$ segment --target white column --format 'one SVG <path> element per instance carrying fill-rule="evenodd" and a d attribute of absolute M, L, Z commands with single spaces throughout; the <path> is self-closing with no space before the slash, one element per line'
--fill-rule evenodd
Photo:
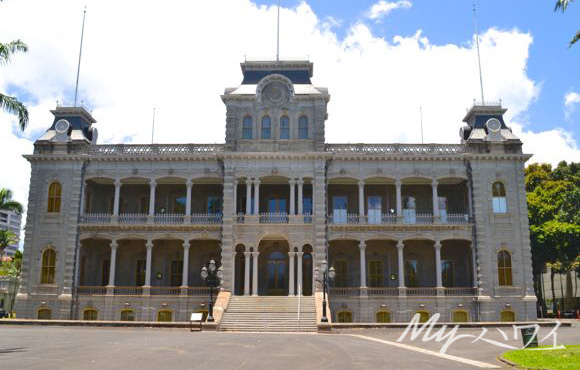
<path fill-rule="evenodd" d="M 435 251 L 436 274 L 436 281 L 437 279 L 436 287 L 438 288 L 443 288 L 442 279 L 441 257 L 441 247 L 442 247 L 439 241 L 436 241 L 434 245 Z"/>
<path fill-rule="evenodd" d="M 298 215 L 303 215 L 303 186 L 304 182 L 302 178 L 301 178 L 297 181 L 298 189 Z"/>
<path fill-rule="evenodd" d="M 149 239 L 146 243 L 146 267 L 145 286 L 150 288 L 151 284 L 151 270 L 152 256 L 153 242 Z"/>
<path fill-rule="evenodd" d="M 432 198 L 433 204 L 433 215 L 434 223 L 439 217 L 439 212 L 438 191 L 438 183 L 437 179 L 433 179 L 432 182 L 432 194 L 433 200 Z"/>
<path fill-rule="evenodd" d="M 122 183 L 120 180 L 116 179 L 114 184 L 115 186 L 114 201 L 113 216 L 116 218 L 119 214 L 120 193 Z"/>
<path fill-rule="evenodd" d="M 360 241 L 359 245 L 360 255 L 360 287 L 362 288 L 366 288 L 366 244 L 364 241 Z"/>
<path fill-rule="evenodd" d="M 364 181 L 360 180 L 358 184 L 359 190 L 359 217 L 362 221 L 364 217 L 365 213 L 364 194 Z"/>
<path fill-rule="evenodd" d="M 290 191 L 290 201 L 289 199 L 290 204 L 289 211 L 291 216 L 296 214 L 295 209 L 295 188 L 296 182 L 295 180 L 291 180 L 289 181 Z"/>
<path fill-rule="evenodd" d="M 182 272 L 183 270 L 182 281 L 182 287 L 188 287 L 188 276 L 189 256 L 190 245 L 189 241 L 185 241 L 183 244 L 183 250 L 184 248 L 183 257 L 183 265 Z"/>
<path fill-rule="evenodd" d="M 295 294 L 295 286 L 294 267 L 294 262 L 296 254 L 296 252 L 289 252 L 289 296 L 294 296 Z"/>
<path fill-rule="evenodd" d="M 191 212 L 192 194 L 192 188 L 193 184 L 191 179 L 188 179 L 186 183 L 187 188 L 186 197 L 186 206 L 185 215 L 187 216 L 191 216 Z"/>
<path fill-rule="evenodd" d="M 259 252 L 252 252 L 253 258 L 253 276 L 252 285 L 252 296 L 258 296 L 258 260 Z"/>
<path fill-rule="evenodd" d="M 233 212 L 234 216 L 237 216 L 237 196 L 238 180 L 234 180 L 233 189 Z"/>
<path fill-rule="evenodd" d="M 396 213 L 397 217 L 402 217 L 402 181 L 397 179 L 395 182 L 396 190 Z"/>
<path fill-rule="evenodd" d="M 115 282 L 116 260 L 116 255 L 118 244 L 116 240 L 112 240 L 110 244 L 111 250 L 110 264 L 108 285 L 109 287 L 113 287 L 115 286 Z"/>
<path fill-rule="evenodd" d="M 251 212 L 252 206 L 251 208 L 252 202 L 252 180 L 248 178 L 246 181 L 246 215 L 250 215 L 253 213 Z"/>
<path fill-rule="evenodd" d="M 149 185 L 150 183 L 150 193 L 149 212 L 149 217 L 153 218 L 155 214 L 155 204 L 156 186 L 157 184 L 155 179 L 151 179 Z"/>
<path fill-rule="evenodd" d="M 298 252 L 296 253 L 297 257 L 297 295 L 300 296 L 302 295 L 303 289 L 303 252 Z M 313 294 L 314 296 L 314 292 L 313 290 Z"/>
<path fill-rule="evenodd" d="M 397 245 L 398 255 L 398 270 L 399 288 L 405 288 L 405 283 L 404 276 L 405 278 L 404 269 L 404 254 L 403 256 L 404 248 L 404 244 L 402 241 L 398 241 Z"/>
<path fill-rule="evenodd" d="M 259 205 L 259 194 L 260 180 L 255 180 L 254 183 L 254 214 L 258 215 L 260 214 Z"/>
<path fill-rule="evenodd" d="M 244 295 L 249 296 L 250 294 L 250 264 L 251 252 L 244 252 L 244 258 L 245 256 L 244 263 L 244 291 Z"/>

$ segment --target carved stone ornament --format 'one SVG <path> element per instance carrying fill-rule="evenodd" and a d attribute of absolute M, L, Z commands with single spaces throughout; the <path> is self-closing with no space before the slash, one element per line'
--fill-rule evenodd
<path fill-rule="evenodd" d="M 264 88 L 262 93 L 263 101 L 270 104 L 278 106 L 285 104 L 289 101 L 289 93 L 288 89 L 286 85 L 280 82 L 271 82 Z"/>

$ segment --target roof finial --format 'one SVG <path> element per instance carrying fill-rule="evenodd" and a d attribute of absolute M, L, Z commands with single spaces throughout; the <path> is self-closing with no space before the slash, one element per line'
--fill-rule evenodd
<path fill-rule="evenodd" d="M 280 25 L 280 0 L 278 0 L 277 19 L 277 46 L 276 57 L 276 61 L 279 61 L 279 43 Z"/>
<path fill-rule="evenodd" d="M 476 7 L 474 3 L 473 5 L 473 10 L 474 26 L 476 42 L 477 49 L 478 63 L 479 69 L 480 85 L 481 93 L 482 105 L 485 105 L 484 94 L 483 83 L 482 72 L 480 56 L 479 39 L 477 26 L 476 13 Z"/>
<path fill-rule="evenodd" d="M 77 103 L 78 90 L 79 80 L 80 70 L 82 51 L 84 34 L 84 30 L 86 13 L 86 4 L 83 13 L 83 20 L 82 24 L 81 37 L 79 54 L 77 70 L 76 83 L 75 88 L 74 103 L 74 107 L 76 107 Z"/>

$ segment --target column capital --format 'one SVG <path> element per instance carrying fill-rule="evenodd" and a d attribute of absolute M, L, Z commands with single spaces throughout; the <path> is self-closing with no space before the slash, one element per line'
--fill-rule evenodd
<path fill-rule="evenodd" d="M 250 252 L 254 258 L 257 258 L 259 255 L 259 251 L 253 251 L 255 252 Z"/>
<path fill-rule="evenodd" d="M 188 187 L 192 187 L 193 185 L 193 180 L 191 179 L 187 179 L 186 182 L 186 186 Z"/>
<path fill-rule="evenodd" d="M 290 185 L 296 185 L 297 181 L 297 180 L 293 178 L 294 179 L 290 179 L 289 182 Z"/>
<path fill-rule="evenodd" d="M 245 258 L 246 258 L 250 257 L 252 252 L 243 252 Z"/>
<path fill-rule="evenodd" d="M 115 179 L 114 184 L 116 187 L 120 187 L 122 184 L 121 180 L 119 179 Z"/>
<path fill-rule="evenodd" d="M 395 185 L 398 187 L 402 186 L 402 184 L 403 184 L 401 179 L 396 179 L 395 181 Z"/>
<path fill-rule="evenodd" d="M 116 249 L 119 245 L 116 239 L 112 239 L 114 240 L 111 240 L 110 245 L 111 249 Z"/>
<path fill-rule="evenodd" d="M 291 251 L 289 252 L 288 253 L 289 257 L 291 257 L 296 256 L 298 252 L 295 252 Z"/>
<path fill-rule="evenodd" d="M 434 244 L 434 248 L 437 249 L 441 249 L 442 245 L 440 241 L 441 240 L 436 240 Z"/>
<path fill-rule="evenodd" d="M 397 245 L 396 245 L 398 249 L 403 249 L 405 246 L 403 241 L 401 240 L 400 239 L 397 243 Z"/>
<path fill-rule="evenodd" d="M 438 179 L 432 179 L 431 185 L 433 186 L 431 187 L 435 187 L 438 186 Z"/>
<path fill-rule="evenodd" d="M 189 249 L 191 246 L 189 241 L 184 241 L 182 245 L 184 249 Z"/>
<path fill-rule="evenodd" d="M 359 179 L 358 184 L 359 187 L 363 187 L 365 185 L 365 181 L 363 179 Z"/>
<path fill-rule="evenodd" d="M 154 187 L 158 184 L 157 183 L 156 179 L 150 179 L 149 184 L 150 186 Z"/>
<path fill-rule="evenodd" d="M 245 179 L 247 180 L 245 182 L 247 186 L 252 185 L 253 181 L 253 179 L 249 177 Z"/>
<path fill-rule="evenodd" d="M 145 245 L 147 249 L 152 249 L 154 244 L 153 245 L 153 241 L 151 240 L 147 240 L 146 244 Z"/>
<path fill-rule="evenodd" d="M 365 249 L 366 247 L 366 242 L 364 240 L 360 240 L 362 241 L 359 241 L 359 248 L 361 249 Z"/>
<path fill-rule="evenodd" d="M 304 254 L 304 252 L 298 251 L 300 252 L 295 252 L 298 257 L 298 258 L 302 258 L 302 257 Z"/>
<path fill-rule="evenodd" d="M 259 184 L 260 186 L 260 179 L 257 179 L 257 178 L 253 180 L 254 185 L 258 186 Z"/>
<path fill-rule="evenodd" d="M 296 182 L 299 186 L 303 185 L 304 183 L 304 181 L 302 177 L 301 177 L 297 179 Z"/>
<path fill-rule="evenodd" d="M 237 178 L 235 180 L 234 178 L 234 182 L 233 180 L 234 185 L 238 185 L 239 181 Z"/>

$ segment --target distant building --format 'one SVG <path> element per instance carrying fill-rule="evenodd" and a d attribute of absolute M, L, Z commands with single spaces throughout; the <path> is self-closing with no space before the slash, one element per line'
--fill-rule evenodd
<path fill-rule="evenodd" d="M 21 215 L 11 211 L 0 211 L 0 229 L 6 229 L 10 230 L 20 237 L 21 225 Z M 8 246 L 4 252 L 5 256 L 13 257 L 15 253 L 18 248 L 18 244 L 15 244 Z"/>

